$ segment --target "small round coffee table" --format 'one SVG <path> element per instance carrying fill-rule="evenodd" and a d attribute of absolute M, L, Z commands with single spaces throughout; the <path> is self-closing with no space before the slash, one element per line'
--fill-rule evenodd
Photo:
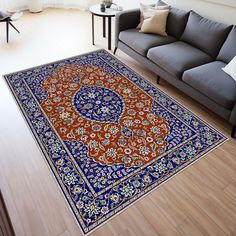
<path fill-rule="evenodd" d="M 106 18 L 108 18 L 108 50 L 111 50 L 111 18 L 115 16 L 119 11 L 115 9 L 111 8 L 106 8 L 105 12 L 101 12 L 100 8 L 100 4 L 97 4 L 90 7 L 90 11 L 92 15 L 92 44 L 95 45 L 94 40 L 94 16 L 103 17 L 103 37 L 106 37 Z"/>

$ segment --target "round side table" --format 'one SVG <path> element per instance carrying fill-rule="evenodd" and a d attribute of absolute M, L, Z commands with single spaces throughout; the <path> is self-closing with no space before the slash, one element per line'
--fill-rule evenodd
<path fill-rule="evenodd" d="M 90 7 L 90 11 L 92 15 L 92 44 L 95 45 L 94 40 L 94 16 L 103 17 L 103 37 L 106 37 L 106 18 L 108 18 L 108 50 L 111 50 L 111 18 L 115 16 L 119 11 L 115 9 L 111 8 L 106 8 L 106 10 L 105 12 L 101 12 L 100 8 L 100 4 L 97 4 Z"/>

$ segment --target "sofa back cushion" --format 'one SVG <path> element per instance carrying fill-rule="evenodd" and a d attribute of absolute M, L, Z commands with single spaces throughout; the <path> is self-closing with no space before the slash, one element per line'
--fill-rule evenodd
<path fill-rule="evenodd" d="M 197 47 L 208 54 L 214 58 L 216 58 L 216 57 L 230 30 L 231 30 L 232 26 L 227 25 L 210 20 L 199 15 L 193 11 L 191 11 L 185 30 L 181 38 L 181 40 L 182 40 L 196 47 Z"/>
<path fill-rule="evenodd" d="M 184 10 L 181 10 L 177 8 L 172 7 L 170 10 L 169 17 L 168 15 L 167 21 L 167 25 L 166 29 L 167 33 L 168 34 L 175 37 L 175 38 L 179 39 L 183 33 L 187 23 L 189 15 L 189 12 Z"/>
<path fill-rule="evenodd" d="M 183 33 L 187 23 L 189 15 L 189 12 L 184 10 L 176 9 L 178 8 L 171 7 L 167 20 L 166 30 L 167 34 L 173 36 L 178 39 L 180 38 Z M 160 0 L 156 3 L 156 6 L 160 6 L 169 5 L 164 2 Z"/>
<path fill-rule="evenodd" d="M 218 57 L 217 55 L 217 60 L 223 61 L 227 63 L 229 63 L 236 55 L 236 26 L 234 26 L 229 34 L 220 51 Z"/>

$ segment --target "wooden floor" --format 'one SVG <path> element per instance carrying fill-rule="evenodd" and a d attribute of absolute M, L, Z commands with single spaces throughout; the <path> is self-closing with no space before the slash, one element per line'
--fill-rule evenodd
<path fill-rule="evenodd" d="M 182 172 L 141 200 L 127 209 L 94 232 L 90 235 L 103 236 L 115 235 L 124 236 L 165 235 L 169 236 L 182 235 L 191 236 L 210 235 L 215 236 L 236 235 L 236 141 L 229 137 L 231 126 L 226 122 L 166 83 L 161 80 L 160 88 L 228 136 L 229 140 L 225 143 Z M 0 78 L 0 187 L 4 196 L 15 231 L 16 235 L 43 236 L 80 236 L 81 232 L 58 186 L 32 136 L 4 81 Z M 23 17 L 14 24 L 21 30 L 21 34 L 11 31 L 9 44 L 5 44 L 5 25 L 0 23 L 0 75 L 80 54 L 101 48 L 107 48 L 107 41 L 101 37 L 101 19 L 96 18 L 96 46 L 91 45 L 91 18 L 90 13 L 73 10 L 47 10 L 39 14 L 25 13 Z M 133 60 L 118 50 L 117 57 L 155 84 L 155 75 Z"/>

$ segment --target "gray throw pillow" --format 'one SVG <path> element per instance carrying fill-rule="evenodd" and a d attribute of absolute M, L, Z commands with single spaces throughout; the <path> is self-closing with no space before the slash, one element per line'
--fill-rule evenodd
<path fill-rule="evenodd" d="M 181 40 L 186 42 L 196 47 L 205 52 L 212 57 L 215 58 L 219 52 L 220 49 L 230 31 L 232 27 L 232 26 L 227 25 L 210 20 L 199 15 L 193 11 L 191 11 L 185 30 L 181 38 Z"/>
<path fill-rule="evenodd" d="M 167 23 L 166 30 L 167 34 L 173 36 L 178 39 L 180 38 L 183 33 L 187 23 L 189 15 L 190 12 L 183 10 L 181 10 L 177 8 L 171 7 L 170 12 L 167 19 Z M 156 6 L 162 6 L 169 5 L 164 2 L 160 0 L 156 3 Z"/>
<path fill-rule="evenodd" d="M 217 58 L 217 60 L 220 60 L 225 62 L 228 63 L 236 56 L 236 26 L 234 26 L 228 36 L 221 49 Z"/>

